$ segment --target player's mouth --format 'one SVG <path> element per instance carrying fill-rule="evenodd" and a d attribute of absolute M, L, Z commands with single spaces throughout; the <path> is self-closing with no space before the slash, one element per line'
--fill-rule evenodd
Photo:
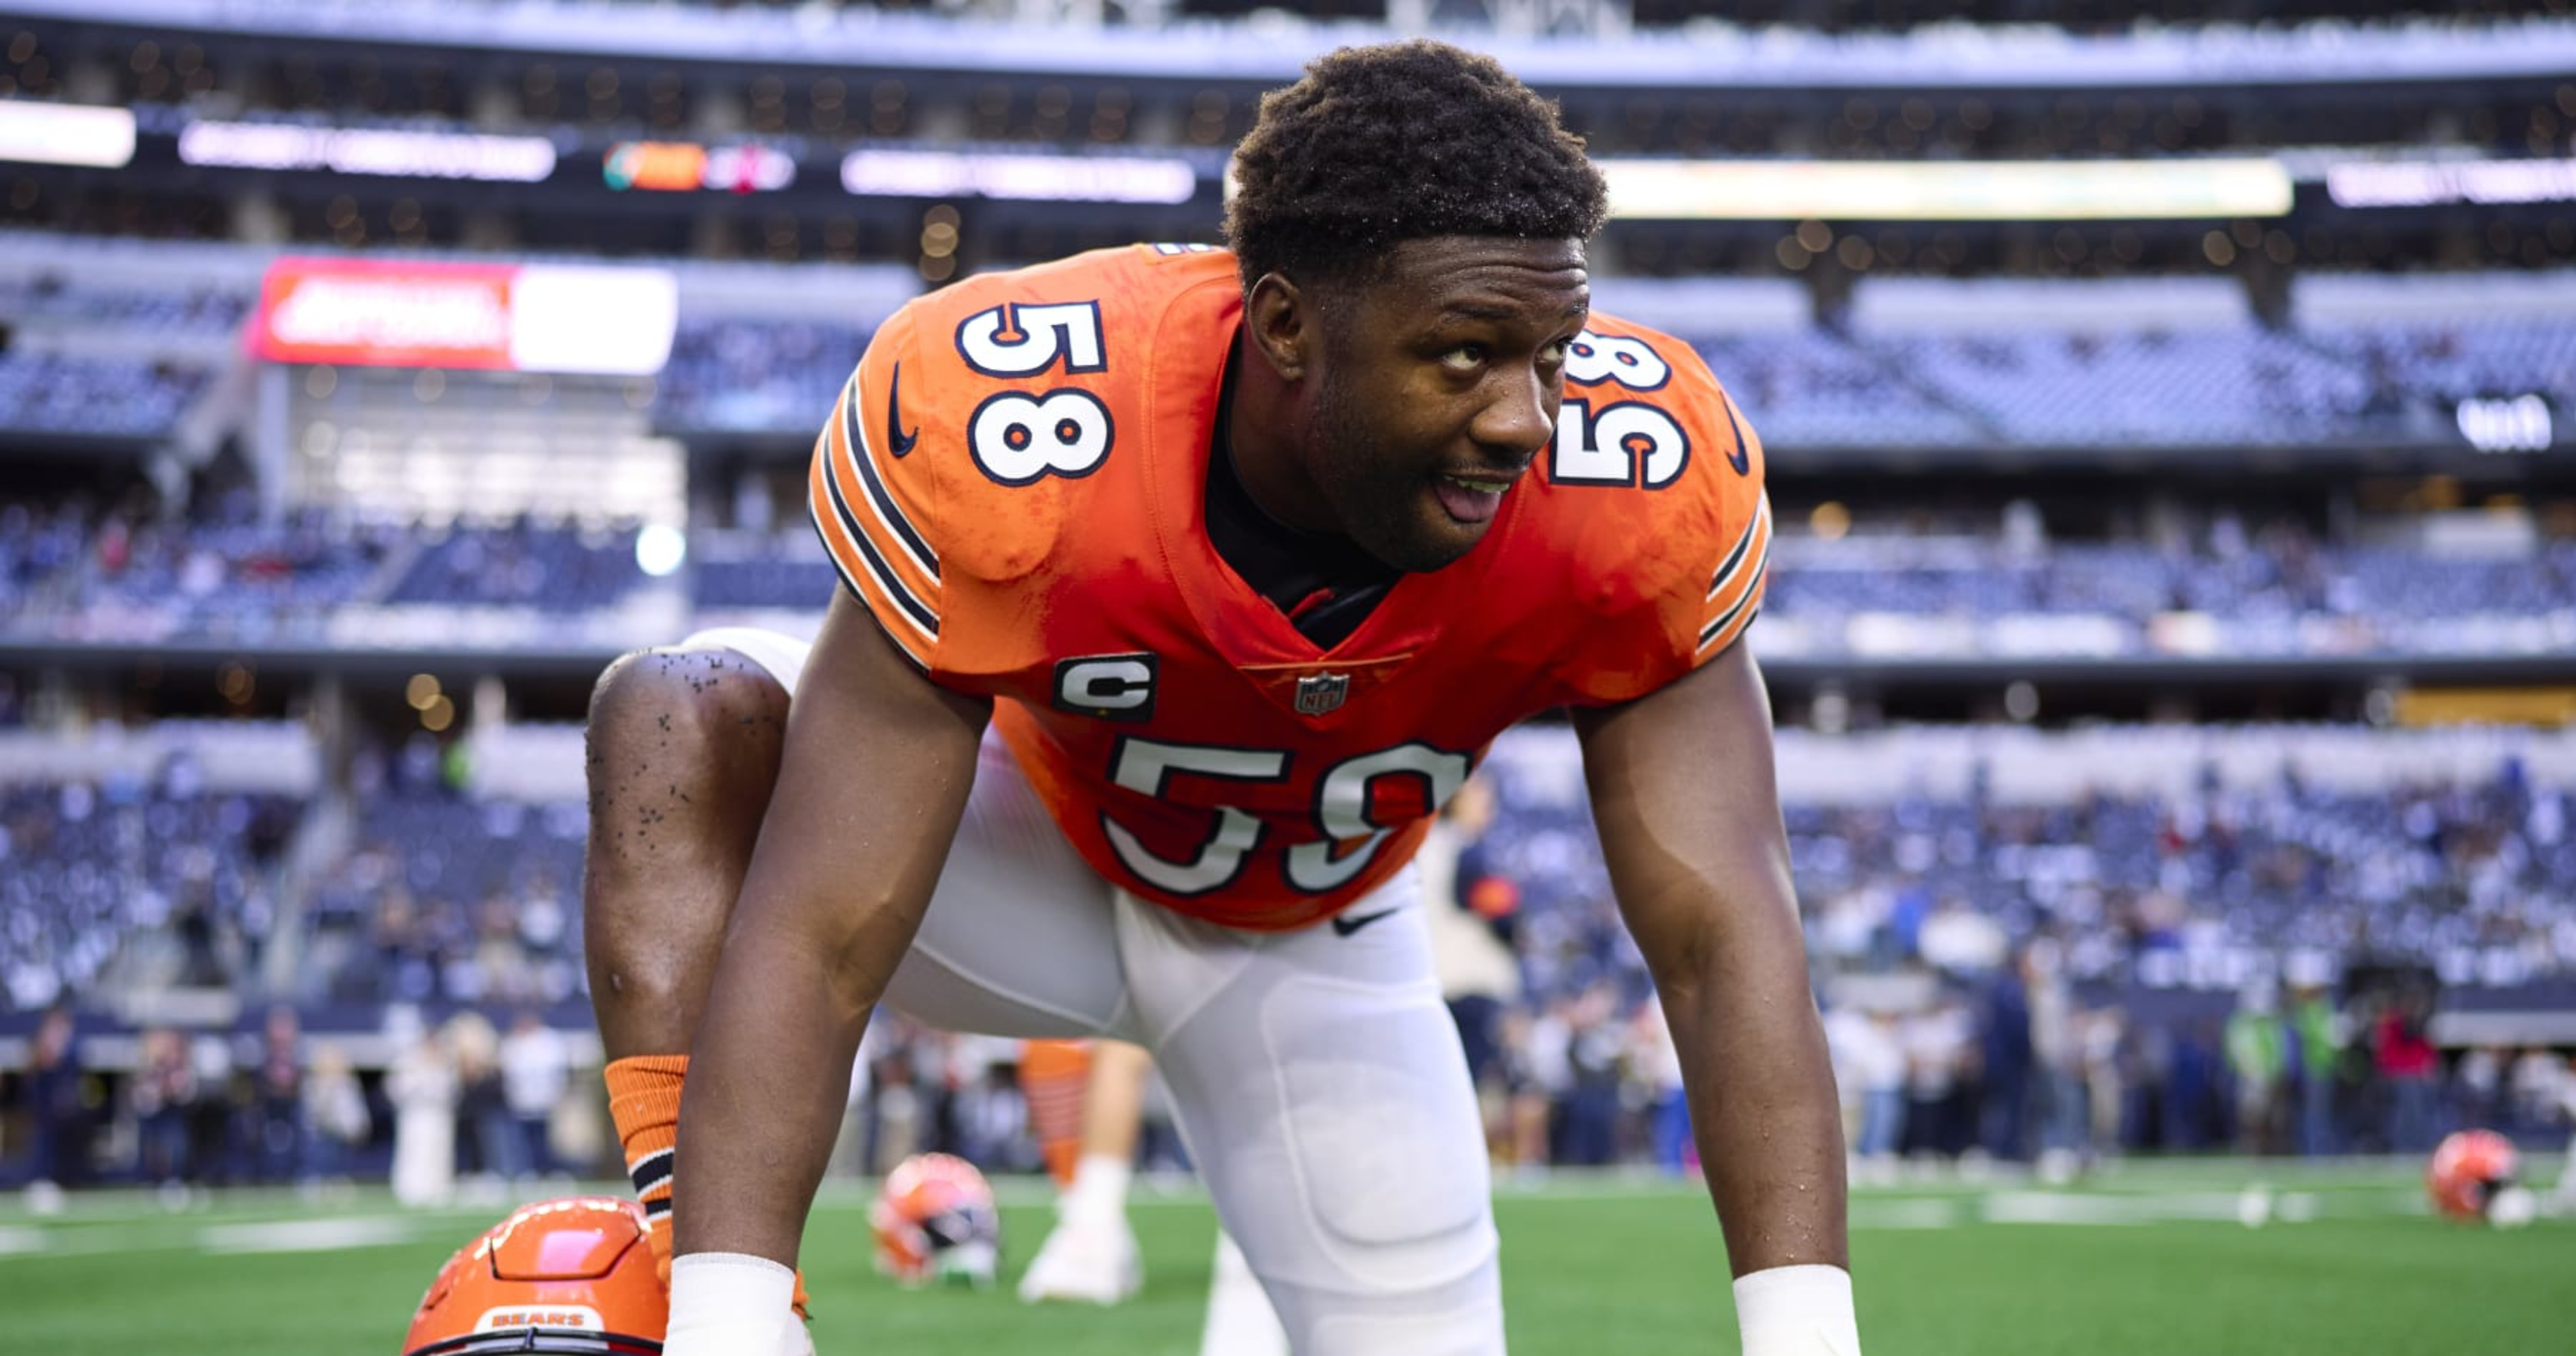
<path fill-rule="evenodd" d="M 1432 481 L 1435 496 L 1452 519 L 1462 524 L 1482 524 L 1490 521 L 1498 511 L 1504 495 L 1518 479 L 1518 474 L 1486 473 L 1441 473 L 1434 474 Z"/>

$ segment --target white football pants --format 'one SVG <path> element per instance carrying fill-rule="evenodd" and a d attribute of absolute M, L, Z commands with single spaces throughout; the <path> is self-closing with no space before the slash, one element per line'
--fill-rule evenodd
<path fill-rule="evenodd" d="M 1120 1037 L 1149 1047 L 1172 1093 L 1178 1126 L 1225 1223 L 1276 1308 L 1297 1356 L 1491 1356 L 1504 1350 L 1497 1249 L 1484 1140 L 1460 1042 L 1437 989 L 1415 872 L 1405 871 L 1344 913 L 1350 932 L 1325 923 L 1290 933 L 1243 932 L 1190 919 L 1110 886 L 1066 842 L 1005 747 L 988 738 L 957 840 L 911 950 L 890 980 L 886 1002 L 940 1029 L 1025 1038 Z M 728 628 L 694 636 L 687 645 L 728 647 L 764 668 L 792 693 L 810 646 L 778 633 Z"/>

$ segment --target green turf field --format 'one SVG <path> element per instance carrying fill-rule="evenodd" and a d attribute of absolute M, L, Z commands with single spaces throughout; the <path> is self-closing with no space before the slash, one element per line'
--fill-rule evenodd
<path fill-rule="evenodd" d="M 2545 1220 L 2516 1234 L 2461 1227 L 2424 1215 L 2412 1173 L 2400 1167 L 2276 1168 L 2196 1163 L 2134 1166 L 2075 1190 L 1949 1185 L 1860 1190 L 1852 1214 L 1863 1332 L 1871 1356 L 2173 1353 L 2281 1356 L 2576 1350 L 2576 1220 Z M 138 1195 L 75 1198 L 65 1216 L 40 1220 L 0 1204 L 0 1351 L 61 1356 L 179 1351 L 204 1356 L 397 1356 L 409 1310 L 444 1255 L 501 1213 L 495 1208 L 404 1215 L 373 1194 L 309 1205 L 286 1195 L 242 1196 L 172 1214 Z M 1697 1188 L 1620 1179 L 1565 1180 L 1505 1195 L 1500 1204 L 1511 1342 L 1519 1355 L 1734 1351 L 1734 1328 L 1717 1230 Z M 1119 1310 L 1025 1309 L 1003 1291 L 904 1293 L 870 1275 L 860 1195 L 843 1187 L 818 1208 L 807 1249 L 820 1356 L 1046 1353 L 1050 1356 L 1189 1356 L 1214 1233 L 1211 1212 L 1196 1198 L 1140 1196 L 1134 1214 L 1150 1268 L 1146 1293 Z M 1048 1221 L 1045 1206 L 1017 1185 L 1006 1191 L 1008 1255 L 1023 1261 Z M 2246 1182 L 2269 1188 L 2271 1222 L 2251 1230 L 2238 1220 Z"/>

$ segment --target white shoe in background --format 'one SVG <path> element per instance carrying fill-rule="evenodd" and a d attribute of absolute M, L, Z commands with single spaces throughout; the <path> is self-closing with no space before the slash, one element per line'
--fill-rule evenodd
<path fill-rule="evenodd" d="M 1073 1302 L 1112 1307 L 1135 1294 L 1142 1284 L 1141 1259 L 1136 1239 L 1123 1214 L 1084 1220 L 1060 1219 L 1021 1279 L 1017 1292 L 1025 1303 Z"/>

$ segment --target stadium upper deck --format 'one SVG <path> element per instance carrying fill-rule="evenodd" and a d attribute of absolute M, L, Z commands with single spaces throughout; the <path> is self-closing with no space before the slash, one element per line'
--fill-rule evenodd
<path fill-rule="evenodd" d="M 32 0 L 0 48 L 0 91 L 132 114 L 130 160 L 11 171 L 0 222 L 96 232 L 677 256 L 906 261 L 930 279 L 1135 238 L 1208 239 L 1219 214 L 1225 151 L 1249 126 L 1260 96 L 1315 52 L 1389 28 L 1140 4 L 1116 27 L 1025 28 L 871 8 L 506 3 L 412 4 Z M 2202 27 L 2122 26 L 2114 11 L 2072 16 L 2093 33 L 2029 24 L 2009 6 L 1952 10 L 1821 4 L 1798 8 L 1795 27 L 1660 25 L 1652 5 L 1591 36 L 1533 38 L 1469 29 L 1550 94 L 1613 170 L 1619 213 L 1601 257 L 1616 272 L 1796 275 L 1829 299 L 1844 278 L 1872 273 L 2165 274 L 2319 268 L 2554 266 L 2576 258 L 2576 175 L 2565 155 L 2576 112 L 2576 24 L 2549 11 L 2271 26 L 2272 9 L 2214 13 Z M 1795 187 L 1759 175 L 1767 161 L 1854 162 L 1898 177 Z M 944 253 L 922 248 L 932 206 L 960 211 Z M 2067 164 L 1988 180 L 1974 166 L 2026 160 Z M 2179 176 L 2138 166 L 2193 161 Z"/>

